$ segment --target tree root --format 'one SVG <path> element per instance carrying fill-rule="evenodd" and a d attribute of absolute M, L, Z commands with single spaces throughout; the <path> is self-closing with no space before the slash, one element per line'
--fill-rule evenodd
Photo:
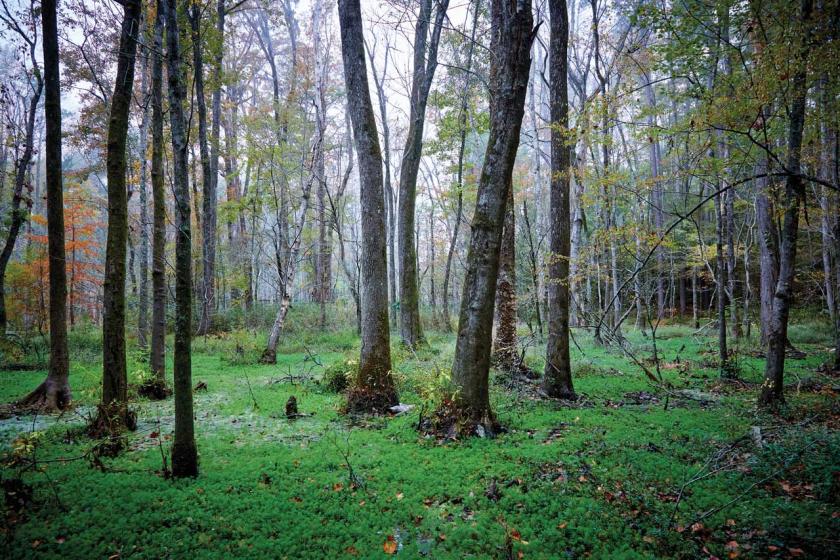
<path fill-rule="evenodd" d="M 45 380 L 33 391 L 15 403 L 16 408 L 20 410 L 36 410 L 40 412 L 50 412 L 67 410 L 71 405 L 72 397 L 69 385 L 65 383 L 59 384 L 53 382 L 49 380 Z"/>
<path fill-rule="evenodd" d="M 399 404 L 399 398 L 397 392 L 393 387 L 373 390 L 369 388 L 356 386 L 355 385 L 350 387 L 347 393 L 347 400 L 344 407 L 345 414 L 384 414 L 389 412 L 390 407 Z"/>
<path fill-rule="evenodd" d="M 137 425 L 137 421 L 135 412 L 128 409 L 127 405 L 123 403 L 112 402 L 108 404 L 99 404 L 97 407 L 97 415 L 88 426 L 86 431 L 89 436 L 95 439 L 110 438 L 118 438 L 126 430 L 132 431 L 136 430 Z"/>
<path fill-rule="evenodd" d="M 492 438 L 506 431 L 489 408 L 482 410 L 475 410 L 471 408 L 459 405 L 454 399 L 446 398 L 430 417 L 423 422 L 420 429 L 425 433 L 444 440 L 455 440 L 468 437 L 487 437 Z"/>
<path fill-rule="evenodd" d="M 137 388 L 138 395 L 152 400 L 164 400 L 172 394 L 172 389 L 167 386 L 165 380 L 157 378 L 151 378 L 146 380 L 140 385 Z"/>

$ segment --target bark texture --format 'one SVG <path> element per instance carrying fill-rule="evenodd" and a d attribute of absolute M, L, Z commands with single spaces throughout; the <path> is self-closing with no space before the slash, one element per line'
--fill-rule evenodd
<path fill-rule="evenodd" d="M 103 380 L 101 412 L 108 416 L 107 424 L 111 430 L 117 430 L 131 425 L 127 409 L 125 318 L 126 249 L 128 241 L 128 227 L 126 171 L 126 156 L 127 136 L 134 79 L 134 72 L 141 4 L 140 0 L 125 0 L 115 84 L 111 102 L 107 142 L 107 161 L 108 225 L 106 247 L 103 304 Z"/>
<path fill-rule="evenodd" d="M 398 404 L 398 397 L 391 373 L 385 222 L 385 209 L 382 178 L 382 159 L 367 77 L 361 12 L 359 0 L 339 0 L 339 13 L 342 55 L 349 110 L 359 163 L 360 199 L 362 214 L 361 313 L 362 317 L 361 350 L 358 374 L 348 396 L 348 411 L 355 412 L 381 411 L 390 406 Z"/>
<path fill-rule="evenodd" d="M 548 321 L 548 335 L 543 387 L 548 395 L 556 398 L 575 399 L 576 395 L 573 387 L 569 349 L 570 281 L 569 277 L 571 232 L 570 195 L 571 149 L 568 143 L 568 66 L 567 50 L 569 29 L 566 0 L 551 0 L 549 4 L 551 18 L 550 41 L 551 111 L 551 179 L 550 206 L 551 224 L 547 287 L 548 295 L 547 317 Z"/>
<path fill-rule="evenodd" d="M 37 407 L 43 410 L 62 410 L 68 407 L 72 398 L 69 382 L 69 358 L 67 340 L 66 308 L 67 290 L 65 259 L 64 206 L 63 199 L 60 82 L 56 0 L 42 0 L 42 14 L 45 99 L 44 105 L 46 133 L 45 161 L 46 167 L 47 211 L 49 273 L 49 303 L 50 349 L 49 371 L 46 380 L 37 388 L 20 402 L 20 405 Z"/>
<path fill-rule="evenodd" d="M 489 373 L 493 315 L 502 228 L 519 140 L 529 73 L 533 21 L 531 1 L 525 0 L 514 3 L 506 0 L 493 0 L 491 4 L 491 34 L 490 99 L 490 127 L 486 152 L 478 187 L 475 212 L 471 225 L 472 231 L 469 246 L 452 374 L 452 381 L 456 389 L 453 414 L 461 432 L 470 434 L 474 431 L 494 433 L 499 427 L 489 403 Z"/>
<path fill-rule="evenodd" d="M 169 0 L 166 4 L 166 28 L 171 132 L 173 153 L 173 177 L 176 211 L 176 304 L 174 362 L 175 424 L 172 452 L 172 472 L 174 477 L 193 477 L 198 475 L 198 464 L 194 433 L 193 403 L 191 378 L 192 294 L 191 260 L 190 197 L 188 182 L 187 139 L 183 104 L 186 96 L 179 42 L 177 7 L 175 0 Z"/>
<path fill-rule="evenodd" d="M 785 179 L 784 213 L 781 237 L 779 272 L 773 300 L 773 307 L 769 325 L 767 355 L 763 382 L 758 404 L 765 407 L 774 407 L 784 402 L 784 371 L 789 313 L 792 300 L 796 261 L 796 247 L 799 223 L 800 201 L 804 199 L 805 189 L 801 174 L 801 151 L 805 117 L 807 89 L 807 65 L 811 43 L 810 21 L 813 5 L 812 0 L 802 0 L 800 6 L 800 20 L 802 39 L 790 84 L 791 104 L 789 110 L 787 169 L 788 174 Z"/>
<path fill-rule="evenodd" d="M 512 372 L 519 366 L 517 331 L 517 310 L 515 246 L 516 237 L 515 232 L 515 206 L 512 186 L 509 187 L 500 250 L 499 273 L 497 283 L 495 308 L 496 314 L 496 329 L 494 343 L 494 360 L 500 369 Z"/>

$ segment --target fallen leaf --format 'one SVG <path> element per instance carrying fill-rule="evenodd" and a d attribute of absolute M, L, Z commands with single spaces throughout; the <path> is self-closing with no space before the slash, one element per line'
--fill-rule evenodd
<path fill-rule="evenodd" d="M 392 555 L 396 553 L 397 549 L 397 544 L 395 539 L 393 535 L 388 535 L 384 544 L 383 545 L 383 551 L 387 554 Z"/>
<path fill-rule="evenodd" d="M 402 500 L 404 498 L 404 494 L 401 492 L 395 495 L 397 500 Z"/>
<path fill-rule="evenodd" d="M 352 546 L 348 546 L 345 550 L 346 553 L 354 556 L 358 554 L 358 553 L 357 549 L 354 546 L 350 545 Z"/>
<path fill-rule="evenodd" d="M 335 483 L 333 486 L 333 491 L 338 492 L 342 490 L 343 490 L 344 486 L 342 483 Z"/>
<path fill-rule="evenodd" d="M 557 525 L 557 528 L 561 530 L 565 529 L 567 527 L 568 523 L 569 522 L 563 522 Z"/>
<path fill-rule="evenodd" d="M 800 548 L 788 548 L 788 552 L 793 556 L 797 557 L 804 556 L 805 552 Z"/>

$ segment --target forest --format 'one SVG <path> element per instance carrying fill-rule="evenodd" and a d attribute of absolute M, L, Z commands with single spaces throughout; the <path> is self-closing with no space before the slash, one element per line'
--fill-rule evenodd
<path fill-rule="evenodd" d="M 0 0 L 0 557 L 5 558 L 569 558 L 790 559 L 840 556 L 840 0 Z"/>

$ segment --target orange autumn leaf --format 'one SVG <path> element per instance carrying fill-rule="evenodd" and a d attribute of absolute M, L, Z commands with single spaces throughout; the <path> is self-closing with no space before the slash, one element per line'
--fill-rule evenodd
<path fill-rule="evenodd" d="M 388 535 L 383 545 L 383 551 L 387 554 L 392 555 L 396 553 L 397 549 L 397 544 L 395 539 L 393 535 Z"/>

